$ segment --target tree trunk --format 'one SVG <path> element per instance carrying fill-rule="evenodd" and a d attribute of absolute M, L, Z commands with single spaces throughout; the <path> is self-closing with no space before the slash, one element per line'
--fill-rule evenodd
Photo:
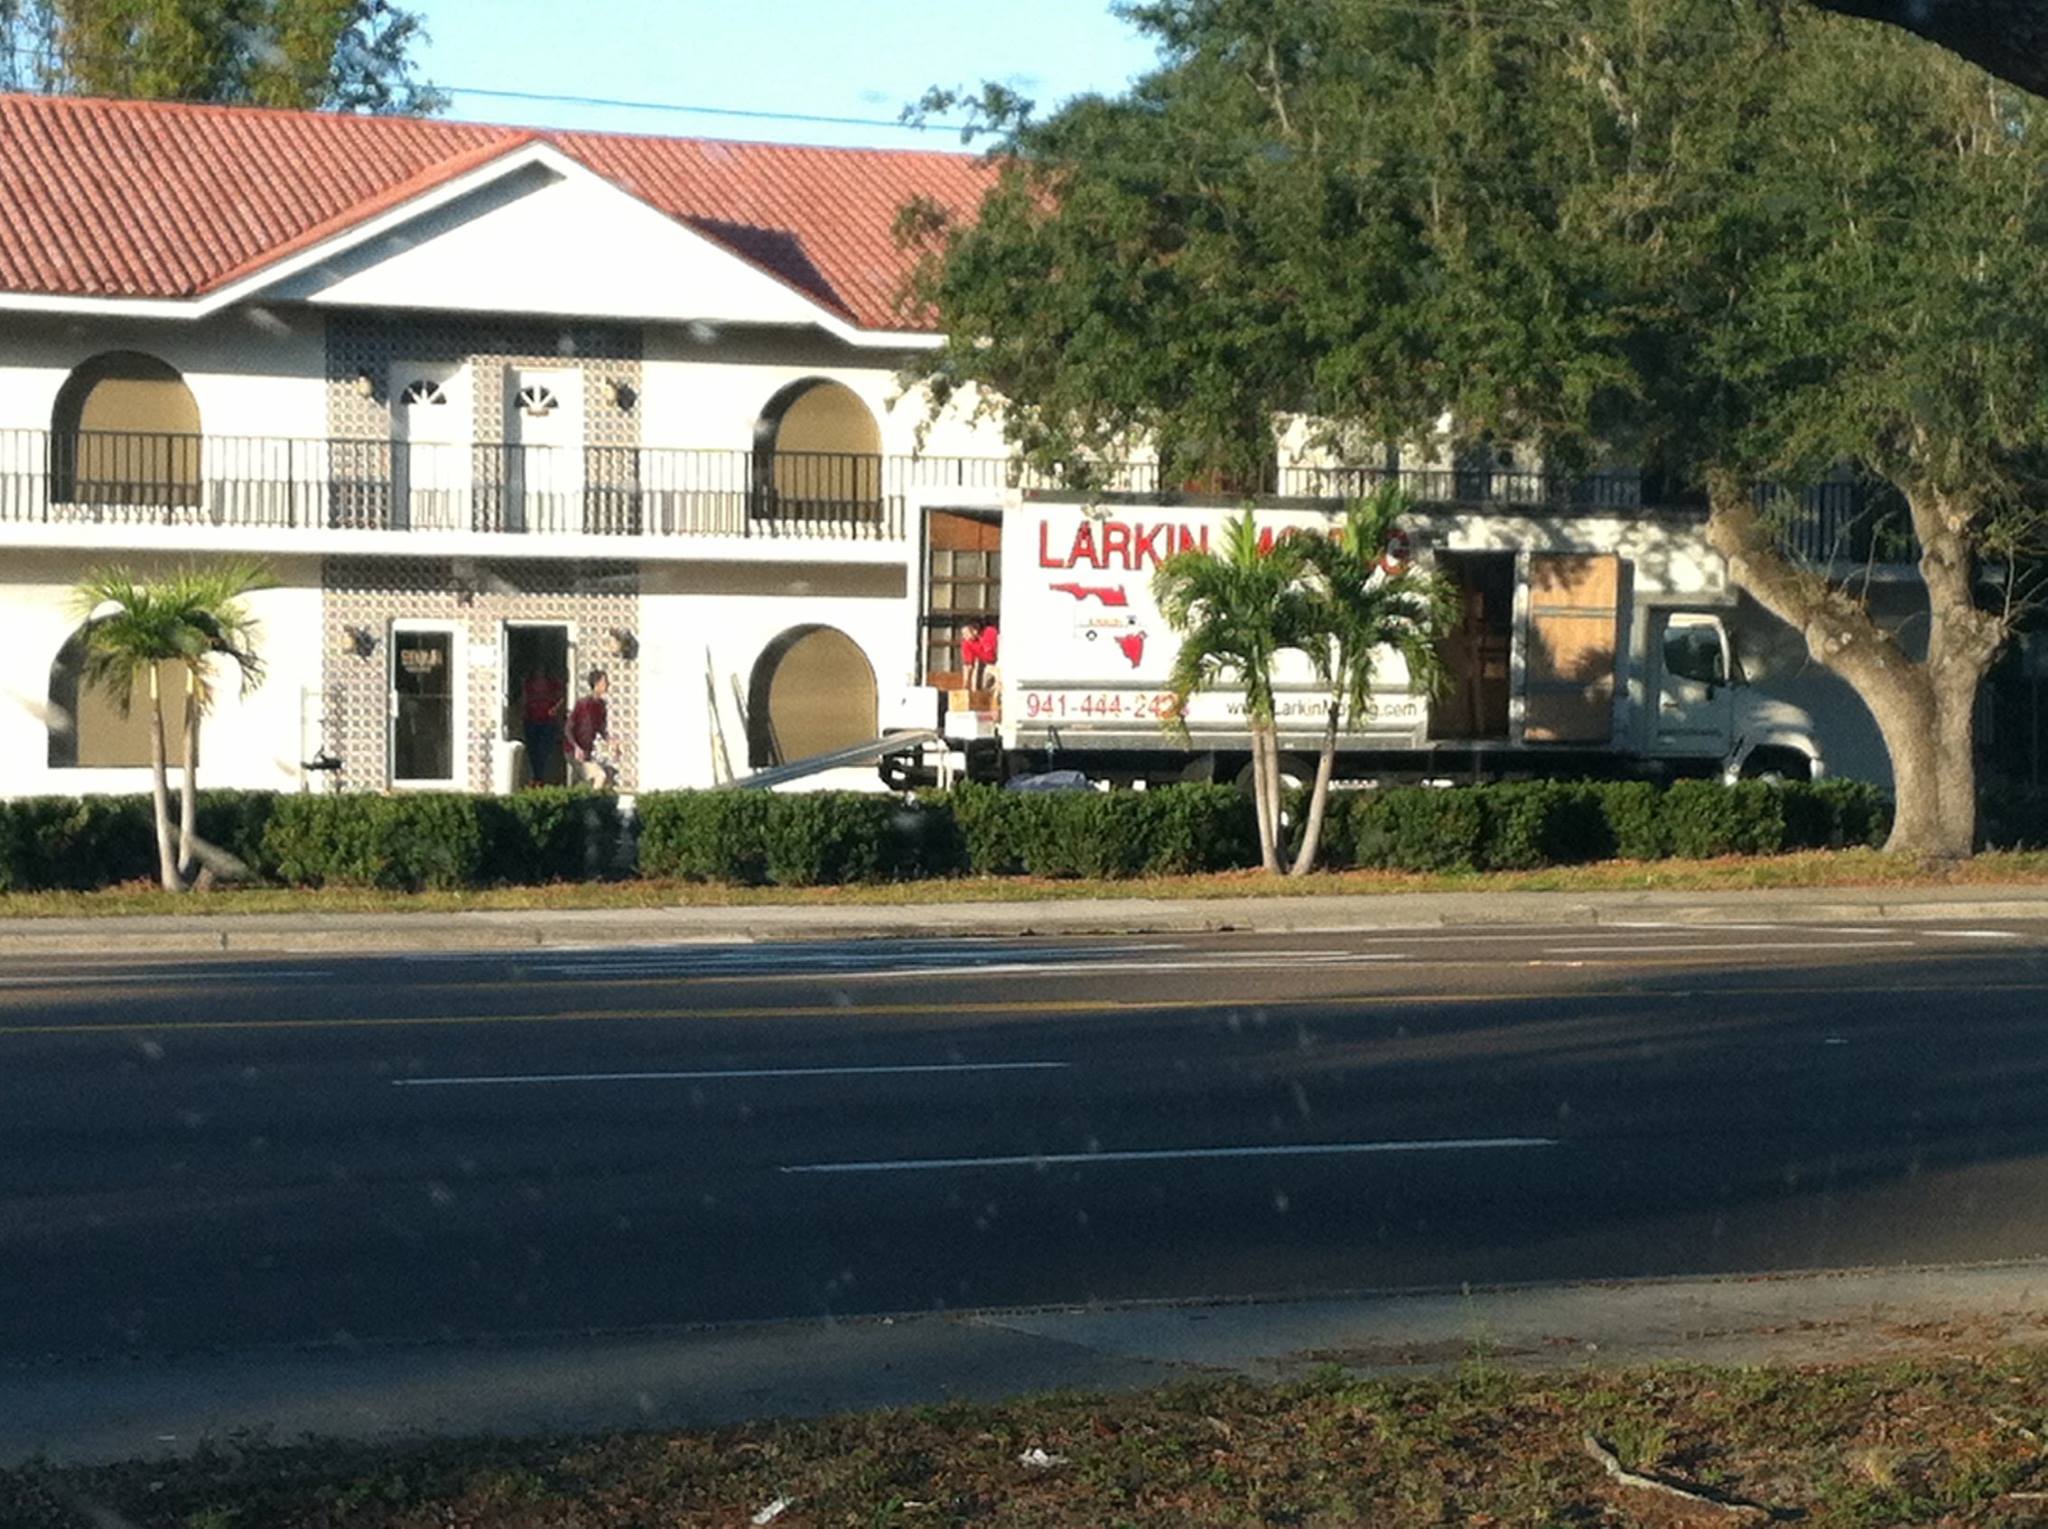
<path fill-rule="evenodd" d="M 167 751 L 161 693 L 156 668 L 152 663 L 149 678 L 151 763 L 153 800 L 159 855 L 161 884 L 165 891 L 179 892 L 184 890 L 172 828 L 167 773 Z"/>
<path fill-rule="evenodd" d="M 1313 870 L 1318 856 L 1332 778 L 1339 731 L 1339 704 L 1333 693 L 1305 822 L 1301 847 L 1292 868 L 1292 875 L 1301 876 Z"/>
<path fill-rule="evenodd" d="M 1254 807 L 1262 869 L 1269 874 L 1279 874 L 1282 870 L 1274 833 L 1274 815 L 1269 807 L 1277 773 L 1271 767 L 1263 736 L 1264 724 L 1255 720 L 1251 725 L 1251 760 L 1254 790 Z"/>
<path fill-rule="evenodd" d="M 1708 541 L 1727 558 L 1734 581 L 1804 636 L 1811 656 L 1848 683 L 1867 706 L 1887 745 L 1894 774 L 1895 817 L 1886 852 L 1945 859 L 1966 858 L 1974 851 L 1976 819 L 1975 712 L 1979 688 L 2008 633 L 2004 618 L 1976 606 L 1968 507 L 1928 490 L 1909 490 L 1907 496 L 1922 553 L 1920 567 L 1928 599 L 1928 649 L 1925 661 L 1916 662 L 1874 621 L 1860 599 L 1816 571 L 1798 567 L 1785 557 L 1745 487 L 1725 477 L 1712 483 Z"/>
<path fill-rule="evenodd" d="M 1263 744 L 1267 763 L 1269 831 L 1274 848 L 1276 875 L 1285 872 L 1286 838 L 1284 809 L 1286 785 L 1282 774 L 1277 722 L 1270 720 L 1264 725 Z"/>
<path fill-rule="evenodd" d="M 195 674 L 187 666 L 181 742 L 182 766 L 181 807 L 178 847 L 179 874 L 182 881 L 190 885 L 197 868 L 196 798 L 196 759 L 199 722 Z"/>

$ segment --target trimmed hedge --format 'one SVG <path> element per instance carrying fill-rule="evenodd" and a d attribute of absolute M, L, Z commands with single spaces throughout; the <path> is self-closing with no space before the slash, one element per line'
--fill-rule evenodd
<path fill-rule="evenodd" d="M 655 792 L 638 797 L 638 873 L 650 877 L 801 887 L 957 875 L 1113 878 L 1226 871 L 1257 864 L 1252 803 L 1231 786 L 1177 785 L 1146 791 L 1011 792 L 979 784 L 910 801 L 869 793 Z M 1334 794 L 1324 837 L 1324 864 L 1427 872 L 1528 869 L 1614 858 L 1706 857 L 1880 844 L 1889 828 L 1889 803 L 1875 788 L 1847 780 L 1783 785 L 1682 781 L 1663 789 L 1645 782 L 1522 782 L 1439 789 L 1408 787 Z M 200 831 L 270 883 L 419 890 L 579 880 L 632 872 L 634 858 L 614 796 L 546 788 L 498 798 L 448 793 L 324 796 L 202 792 Z M 0 890 L 84 889 L 155 877 L 154 833 L 149 799 L 134 796 L 0 801 Z M 1987 802 L 1987 828 L 2025 817 L 2015 810 L 1998 819 Z"/>
<path fill-rule="evenodd" d="M 905 806 L 893 797 L 865 793 L 829 792 L 781 795 L 753 790 L 652 792 L 637 799 L 640 827 L 639 864 L 642 875 L 749 884 L 826 885 L 940 874 L 950 867 L 932 862 L 923 848 L 928 829 L 923 808 Z"/>
<path fill-rule="evenodd" d="M 447 890 L 493 884 L 538 884 L 552 881 L 594 879 L 612 873 L 619 864 L 620 817 L 615 797 L 561 788 L 540 788 L 502 797 L 443 794 L 279 796 L 262 841 L 272 878 L 293 886 L 341 885 L 403 890 Z"/>
<path fill-rule="evenodd" d="M 1250 799 L 1231 786 L 1179 784 L 1147 791 L 1010 792 L 988 785 L 964 784 L 928 802 L 949 812 L 957 828 L 960 867 L 973 875 L 1108 878 L 1212 872 L 1257 864 L 1256 823 Z"/>
<path fill-rule="evenodd" d="M 1403 787 L 1333 796 L 1325 838 L 1325 864 L 1429 872 L 1527 869 L 1611 859 L 1709 858 L 1881 844 L 1890 827 L 1890 803 L 1876 787 L 1847 780 L 1779 784 L 1686 780 L 1661 788 L 1646 782 L 1521 782 L 1450 788 Z"/>

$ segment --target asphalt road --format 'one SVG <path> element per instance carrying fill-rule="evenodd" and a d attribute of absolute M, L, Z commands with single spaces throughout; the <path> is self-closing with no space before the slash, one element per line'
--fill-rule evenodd
<path fill-rule="evenodd" d="M 2048 926 L 1570 927 L 1342 935 L 642 948 L 525 954 L 0 962 L 0 1359 L 164 1354 L 288 1344 L 625 1331 L 705 1322 L 1153 1298 L 1192 1299 L 2048 1255 Z"/>

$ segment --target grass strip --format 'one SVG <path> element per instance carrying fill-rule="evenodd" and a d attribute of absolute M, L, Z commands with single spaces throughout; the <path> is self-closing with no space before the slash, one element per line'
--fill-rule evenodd
<path fill-rule="evenodd" d="M 413 893 L 357 889 L 230 888 L 180 895 L 137 884 L 90 892 L 0 893 L 0 918 L 111 917 L 153 914 L 379 913 L 691 907 L 804 906 L 886 907 L 1096 899 L 1203 899 L 1418 893 L 1716 891 L 1780 888 L 1980 888 L 2048 886 L 2048 852 L 1988 853 L 1957 865 L 1930 865 L 1865 849 L 1687 861 L 1613 862 L 1521 872 L 1463 873 L 1337 872 L 1281 879 L 1254 872 L 1111 880 L 1059 880 L 985 877 L 807 888 L 756 887 L 653 880 L 572 883 Z"/>
<path fill-rule="evenodd" d="M 0 1521 L 16 1529 L 77 1529 L 110 1522 L 151 1529 L 404 1529 L 466 1524 L 502 1529 L 582 1529 L 745 1524 L 778 1500 L 777 1525 L 1208 1526 L 1265 1525 L 1564 1529 L 1568 1525 L 1676 1525 L 1719 1520 L 1673 1514 L 1675 1498 L 1617 1479 L 1590 1454 L 1589 1438 L 1632 1475 L 1816 1529 L 1919 1525 L 2006 1529 L 2048 1522 L 2048 1349 L 1854 1368 L 1677 1368 L 1532 1376 L 1482 1362 L 1433 1379 L 1356 1380 L 1335 1369 L 1288 1388 L 1215 1380 L 1111 1399 L 1073 1395 L 704 1430 L 532 1441 L 450 1441 L 390 1446 L 238 1443 L 184 1461 L 0 1472 Z"/>

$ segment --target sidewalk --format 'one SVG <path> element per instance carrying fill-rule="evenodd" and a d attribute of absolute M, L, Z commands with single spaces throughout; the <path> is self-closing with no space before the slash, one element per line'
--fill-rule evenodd
<path fill-rule="evenodd" d="M 389 952 L 817 939 L 1059 936 L 1212 932 L 1311 933 L 1521 924 L 1544 925 L 1663 921 L 1698 924 L 1773 923 L 1987 922 L 2048 919 L 2048 886 L 1923 888 L 1778 888 L 1712 892 L 1473 892 L 1243 897 L 1175 900 L 1113 898 L 887 906 L 769 905 L 619 909 L 538 909 L 476 912 L 141 915 L 115 918 L 25 918 L 0 920 L 0 955 L 196 954 L 328 951 Z"/>
<path fill-rule="evenodd" d="M 0 1467 L 44 1453 L 53 1461 L 86 1463 L 182 1452 L 247 1431 L 285 1442 L 304 1434 L 369 1440 L 421 1435 L 540 1435 L 628 1428 L 677 1428 L 968 1399 L 995 1400 L 1057 1389 L 1124 1391 L 1209 1372 L 1294 1380 L 1330 1363 L 1377 1376 L 1443 1370 L 1471 1361 L 1544 1370 L 1657 1364 L 1823 1364 L 1933 1356 L 2048 1342 L 2048 1262 L 1792 1276 L 1604 1283 L 1498 1291 L 1219 1305 L 1169 1305 L 797 1323 L 610 1337 L 383 1348 L 345 1348 L 0 1368 Z"/>

